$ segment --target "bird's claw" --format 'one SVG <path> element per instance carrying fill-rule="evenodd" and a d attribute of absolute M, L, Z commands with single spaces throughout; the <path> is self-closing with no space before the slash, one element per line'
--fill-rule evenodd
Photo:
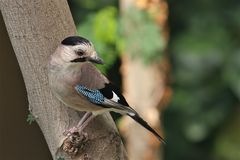
<path fill-rule="evenodd" d="M 79 129 L 77 127 L 73 127 L 69 129 L 64 131 L 63 134 L 64 136 L 68 136 L 68 137 L 75 134 L 75 133 L 79 133 Z"/>
<path fill-rule="evenodd" d="M 82 132 L 80 133 L 76 130 L 71 128 L 70 130 L 64 131 L 67 133 L 65 133 L 67 137 L 64 141 L 62 148 L 68 155 L 75 156 L 79 151 L 80 150 L 84 147 L 84 143 L 88 140 L 88 136 L 86 132 Z"/>

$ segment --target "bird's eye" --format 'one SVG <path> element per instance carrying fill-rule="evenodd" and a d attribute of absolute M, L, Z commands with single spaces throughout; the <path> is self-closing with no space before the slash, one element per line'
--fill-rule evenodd
<path fill-rule="evenodd" d="M 80 50 L 78 52 L 77 50 L 77 55 L 81 56 L 84 55 L 84 51 Z"/>

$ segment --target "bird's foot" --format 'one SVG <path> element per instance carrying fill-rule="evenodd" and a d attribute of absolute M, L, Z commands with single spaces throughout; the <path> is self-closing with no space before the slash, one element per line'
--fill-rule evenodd
<path fill-rule="evenodd" d="M 75 127 L 73 127 L 69 129 L 64 131 L 63 134 L 65 136 L 70 139 L 70 141 L 74 143 L 78 143 L 79 141 L 83 142 L 84 140 L 84 142 L 88 140 L 88 134 L 81 129 L 81 126 L 80 128 L 73 126 Z"/>
<path fill-rule="evenodd" d="M 64 131 L 63 134 L 64 136 L 68 136 L 73 135 L 76 133 L 79 133 L 79 128 L 78 128 L 74 126 L 75 127 L 73 127 L 69 129 Z"/>
<path fill-rule="evenodd" d="M 88 139 L 87 133 L 85 132 L 81 132 L 81 135 L 79 132 L 75 132 L 71 133 L 69 132 L 66 139 L 64 141 L 62 147 L 63 151 L 67 153 L 69 155 L 74 157 L 79 151 L 80 150 L 83 148 L 85 143 Z"/>

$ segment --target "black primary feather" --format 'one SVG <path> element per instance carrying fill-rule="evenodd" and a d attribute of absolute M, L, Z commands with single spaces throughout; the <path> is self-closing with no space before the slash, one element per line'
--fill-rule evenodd
<path fill-rule="evenodd" d="M 166 143 L 162 137 L 151 127 L 150 127 L 148 123 L 139 116 L 137 112 L 130 107 L 127 102 L 123 95 L 122 95 L 117 87 L 111 83 L 107 83 L 109 84 L 105 84 L 105 87 L 99 90 L 106 98 L 111 99 L 113 98 L 113 91 L 119 98 L 118 103 L 119 103 L 129 111 L 131 112 L 127 114 L 129 116 L 145 128 L 152 133 L 157 137 L 159 141 L 163 142 L 165 145 Z M 129 108 L 131 109 L 128 109 Z"/>
<path fill-rule="evenodd" d="M 162 143 L 166 144 L 165 140 L 151 127 L 150 127 L 146 121 L 144 120 L 137 114 L 131 115 L 133 114 L 128 114 L 129 116 L 141 125 L 152 133 L 157 137 L 159 141 L 164 142 Z"/>
<path fill-rule="evenodd" d="M 91 45 L 90 41 L 82 37 L 78 36 L 71 36 L 66 38 L 60 43 L 64 45 L 69 45 L 74 46 L 75 45 L 82 44 Z"/>

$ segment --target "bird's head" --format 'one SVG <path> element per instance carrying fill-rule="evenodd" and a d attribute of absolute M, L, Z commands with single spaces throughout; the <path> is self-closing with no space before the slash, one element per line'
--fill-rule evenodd
<path fill-rule="evenodd" d="M 87 62 L 87 61 L 92 62 L 97 64 L 101 64 L 105 63 L 103 61 L 98 55 L 92 43 L 88 40 L 82 37 L 78 36 L 72 36 L 65 38 L 61 43 L 61 44 L 56 50 L 52 58 L 55 58 L 58 62 L 59 63 L 68 63 L 73 64 Z"/>

